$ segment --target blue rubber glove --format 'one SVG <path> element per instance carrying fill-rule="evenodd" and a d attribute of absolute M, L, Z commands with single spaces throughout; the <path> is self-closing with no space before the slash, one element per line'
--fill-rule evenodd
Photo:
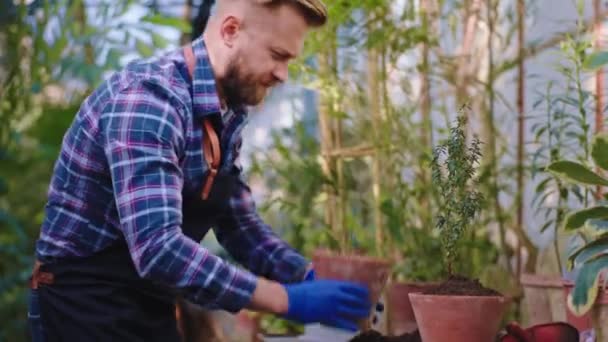
<path fill-rule="evenodd" d="M 378 302 L 375 307 L 375 312 L 373 315 L 372 323 L 375 324 L 378 322 L 378 316 L 381 315 L 384 310 L 384 305 L 382 302 Z M 314 281 L 316 278 L 316 274 L 314 268 L 311 266 L 306 272 L 304 277 L 304 281 Z"/>
<path fill-rule="evenodd" d="M 313 323 L 318 323 L 346 330 L 354 331 L 358 330 L 356 321 L 369 315 L 371 307 L 369 300 L 369 293 L 366 287 L 356 284 L 347 282 L 330 280 L 317 280 L 285 285 L 288 296 L 288 312 L 284 317 L 289 320 L 296 321 L 304 324 Z"/>
<path fill-rule="evenodd" d="M 304 279 L 304 281 L 314 281 L 316 278 L 316 276 L 314 268 L 310 268 L 306 273 Z"/>

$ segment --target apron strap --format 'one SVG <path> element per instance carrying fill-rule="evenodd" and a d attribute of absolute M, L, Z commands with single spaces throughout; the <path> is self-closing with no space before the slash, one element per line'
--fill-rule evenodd
<path fill-rule="evenodd" d="M 38 289 L 39 284 L 51 285 L 54 281 L 54 274 L 47 272 L 43 272 L 39 269 L 42 265 L 42 263 L 36 259 L 32 273 L 29 279 L 29 287 L 32 289 Z"/>
<path fill-rule="evenodd" d="M 204 183 L 201 193 L 201 198 L 205 201 L 208 197 L 214 180 L 218 172 L 221 159 L 221 151 L 218 137 L 209 119 L 203 119 L 203 144 L 202 144 L 204 156 L 209 168 L 209 173 Z M 183 47 L 184 56 L 191 79 L 194 80 L 194 73 L 196 61 L 191 45 L 188 45 Z"/>

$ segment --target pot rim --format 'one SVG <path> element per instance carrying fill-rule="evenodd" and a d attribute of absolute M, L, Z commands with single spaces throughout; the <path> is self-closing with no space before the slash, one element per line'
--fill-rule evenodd
<path fill-rule="evenodd" d="M 520 277 L 520 283 L 525 287 L 538 287 L 561 288 L 563 285 L 563 281 L 564 281 L 560 275 L 549 275 L 530 273 L 522 273 Z"/>
<path fill-rule="evenodd" d="M 390 259 L 373 256 L 356 254 L 338 254 L 332 251 L 322 249 L 314 251 L 312 255 L 313 263 L 315 258 L 328 258 L 346 261 L 351 260 L 361 262 L 366 262 L 380 264 L 380 266 L 390 267 L 393 263 Z"/>
<path fill-rule="evenodd" d="M 456 300 L 496 300 L 500 302 L 509 302 L 509 297 L 502 295 L 490 295 L 482 296 L 460 295 L 442 295 L 434 294 L 412 293 L 407 294 L 410 298 L 414 297 L 423 298 L 440 298 L 438 297 Z"/>

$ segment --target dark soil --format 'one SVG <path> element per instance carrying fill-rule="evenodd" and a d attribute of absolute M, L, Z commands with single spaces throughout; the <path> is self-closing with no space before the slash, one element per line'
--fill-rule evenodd
<path fill-rule="evenodd" d="M 374 330 L 370 330 L 361 333 L 353 338 L 348 342 L 422 342 L 419 332 L 416 330 L 415 332 L 398 336 L 383 336 L 378 332 Z"/>
<path fill-rule="evenodd" d="M 431 288 L 423 292 L 424 294 L 437 295 L 454 295 L 477 296 L 502 296 L 502 294 L 492 289 L 486 288 L 480 283 L 478 279 L 469 279 L 469 278 L 457 275 L 452 275 L 449 279 L 438 285 L 437 287 Z"/>

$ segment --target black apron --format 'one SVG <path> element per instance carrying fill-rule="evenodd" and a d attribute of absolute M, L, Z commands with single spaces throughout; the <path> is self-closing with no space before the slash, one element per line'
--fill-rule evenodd
<path fill-rule="evenodd" d="M 175 302 L 179 294 L 177 290 L 140 278 L 134 266 L 125 241 L 123 240 L 108 248 L 89 257 L 68 259 L 40 266 L 40 271 L 53 273 L 53 284 L 38 286 L 42 322 L 47 342 L 64 341 L 126 341 L 130 342 L 143 341 L 161 341 L 165 342 L 182 341 L 177 327 Z M 229 171 L 222 171 L 216 177 L 207 200 L 201 200 L 199 195 L 185 196 L 183 202 L 183 233 L 198 243 L 221 215 L 225 214 L 230 196 L 238 179 L 238 171 L 234 168 Z"/>

